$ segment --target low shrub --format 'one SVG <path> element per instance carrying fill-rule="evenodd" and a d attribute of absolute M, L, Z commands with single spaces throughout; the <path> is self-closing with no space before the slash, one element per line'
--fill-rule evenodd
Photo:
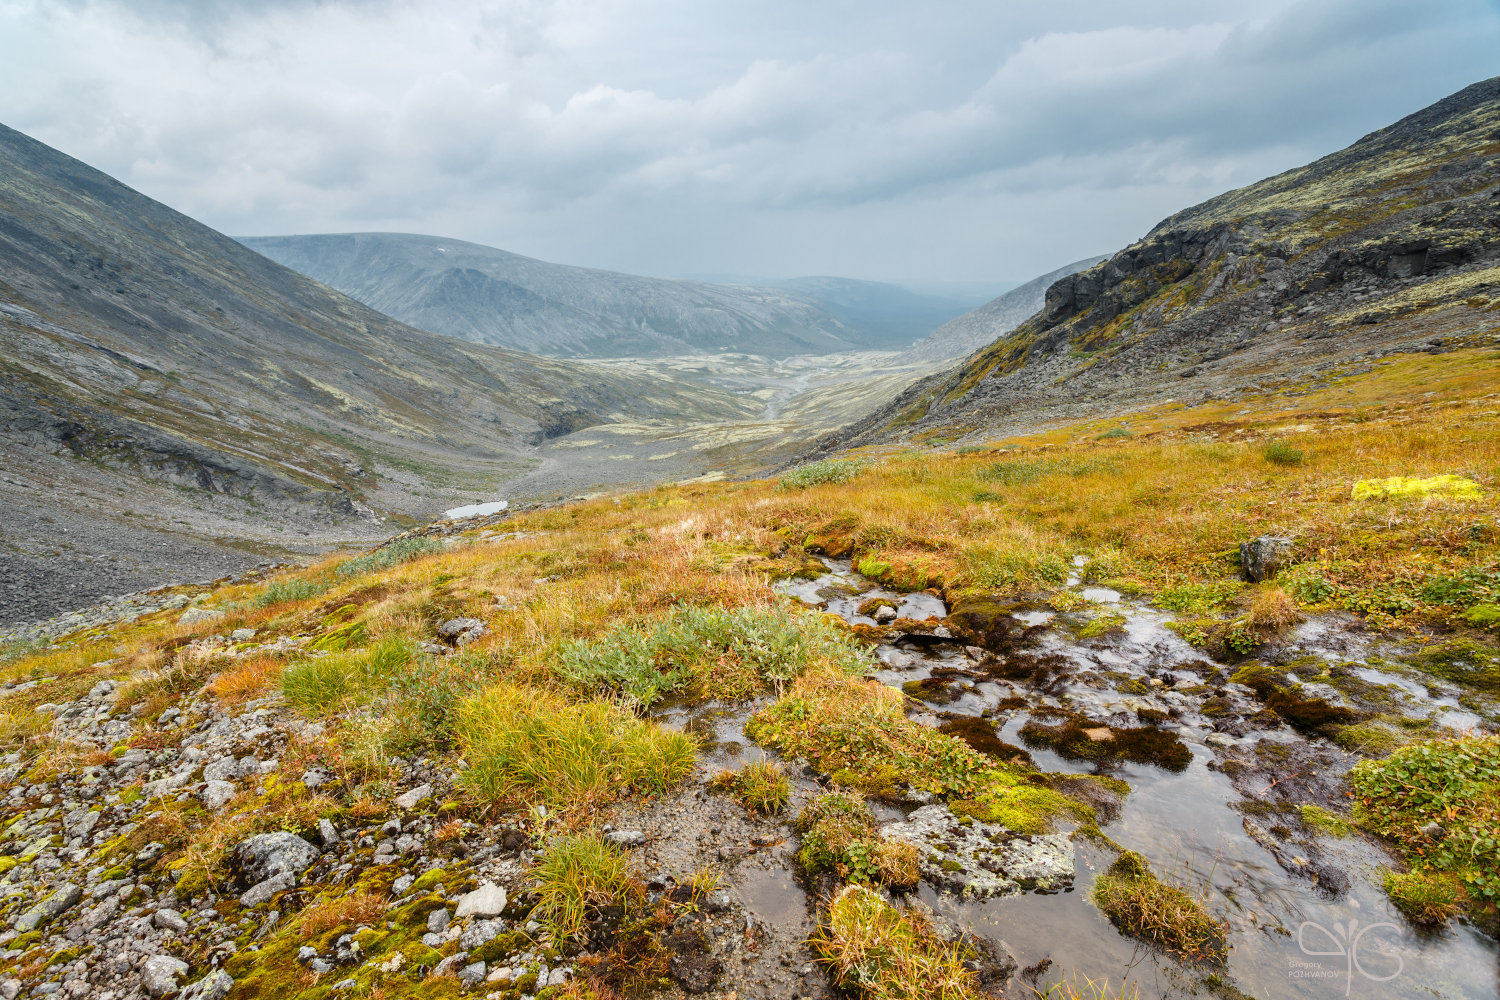
<path fill-rule="evenodd" d="M 339 576 L 349 577 L 389 568 L 431 554 L 443 551 L 443 544 L 435 539 L 419 536 L 395 540 L 369 553 L 346 560 L 337 567 L 336 572 Z"/>
<path fill-rule="evenodd" d="M 803 836 L 797 856 L 799 863 L 810 873 L 829 871 L 845 882 L 914 886 L 919 879 L 917 847 L 909 842 L 885 839 L 879 833 L 873 814 L 859 796 L 840 791 L 818 796 L 799 815 L 795 827 Z"/>
<path fill-rule="evenodd" d="M 571 640 L 562 643 L 549 663 L 555 674 L 585 690 L 618 692 L 645 709 L 670 693 L 692 685 L 698 696 L 737 700 L 759 693 L 768 683 L 789 681 L 812 663 L 826 663 L 847 674 L 862 675 L 874 666 L 873 656 L 864 645 L 827 623 L 821 616 L 782 608 L 717 608 L 681 607 L 672 610 L 665 619 L 645 631 L 619 625 L 600 638 Z"/>
<path fill-rule="evenodd" d="M 454 728 L 468 766 L 461 780 L 478 797 L 493 802 L 537 799 L 559 809 L 590 808 L 607 802 L 623 791 L 660 792 L 675 785 L 692 770 L 695 753 L 694 739 L 684 733 L 667 731 L 636 717 L 615 703 L 600 701 L 569 703 L 551 692 L 501 683 L 488 688 L 464 701 Z"/>
<path fill-rule="evenodd" d="M 304 600 L 321 595 L 330 588 L 325 584 L 296 578 L 274 581 L 255 600 L 256 606 L 265 607 L 281 603 Z"/>
<path fill-rule="evenodd" d="M 829 459 L 806 464 L 783 474 L 778 480 L 778 490 L 783 491 L 806 488 L 817 485 L 846 483 L 856 479 L 871 463 L 863 460 L 847 460 Z"/>
<path fill-rule="evenodd" d="M 1263 451 L 1264 458 L 1272 464 L 1288 466 L 1296 466 L 1304 464 L 1307 456 L 1303 450 L 1285 442 L 1276 441 L 1270 444 Z"/>
<path fill-rule="evenodd" d="M 1095 882 L 1089 898 L 1122 930 L 1157 946 L 1182 960 L 1221 962 L 1227 955 L 1227 925 L 1212 919 L 1197 901 L 1180 889 L 1163 883 L 1151 872 L 1145 859 L 1136 852 L 1125 852 Z"/>
<path fill-rule="evenodd" d="M 1366 760 L 1355 765 L 1348 774 L 1361 824 L 1398 845 L 1414 869 L 1455 877 L 1470 898 L 1488 905 L 1500 904 L 1500 788 L 1500 734 L 1473 734 L 1455 739 L 1424 741 L 1401 747 L 1382 760 Z"/>

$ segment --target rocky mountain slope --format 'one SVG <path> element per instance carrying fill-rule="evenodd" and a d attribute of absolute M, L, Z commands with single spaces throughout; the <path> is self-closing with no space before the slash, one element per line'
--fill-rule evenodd
<path fill-rule="evenodd" d="M 19 132 L 0 126 L 0 438 L 6 474 L 0 478 L 0 521 L 7 552 L 0 564 L 0 620 L 20 621 L 80 605 L 99 595 L 234 572 L 286 548 L 389 534 L 376 514 L 431 514 L 454 497 L 492 496 L 495 486 L 528 466 L 530 449 L 544 439 L 608 420 L 746 415 L 759 407 L 722 390 L 517 354 L 413 329 L 275 262 Z"/>
<path fill-rule="evenodd" d="M 811 292 L 640 276 L 550 263 L 485 246 L 433 236 L 392 233 L 347 234 L 245 238 L 244 245 L 412 325 L 474 341 L 556 356 L 667 356 L 735 351 L 776 357 L 904 346 L 914 338 L 909 323 L 894 334 L 889 325 L 870 324 L 867 314 L 836 302 L 831 308 Z"/>
<path fill-rule="evenodd" d="M 986 436 L 1073 416 L 1181 397 L 1231 396 L 1258 387 L 1297 387 L 1369 357 L 1399 350 L 1440 350 L 1460 339 L 1486 343 L 1500 327 L 1500 77 L 1471 86 L 1332 155 L 1184 210 L 1159 223 L 1146 237 L 1103 262 L 1052 284 L 1038 313 L 951 372 L 916 383 L 883 410 L 820 442 L 819 451 L 911 437 Z"/>
<path fill-rule="evenodd" d="M 935 329 L 920 342 L 902 355 L 900 360 L 914 362 L 939 360 L 963 357 L 989 344 L 1014 329 L 1037 312 L 1043 305 L 1047 289 L 1060 279 L 1086 269 L 1107 260 L 1107 255 L 1077 261 L 1028 281 L 974 310 L 951 320 Z"/>

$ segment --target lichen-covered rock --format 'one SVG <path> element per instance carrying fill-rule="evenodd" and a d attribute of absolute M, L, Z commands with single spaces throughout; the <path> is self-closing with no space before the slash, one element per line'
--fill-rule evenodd
<path fill-rule="evenodd" d="M 234 979 L 222 970 L 215 970 L 183 990 L 177 1000 L 225 1000 L 234 985 Z"/>
<path fill-rule="evenodd" d="M 1055 891 L 1070 885 L 1074 875 L 1073 847 L 1066 834 L 1019 835 L 1002 826 L 975 821 L 963 822 L 944 805 L 927 805 L 915 811 L 907 821 L 888 824 L 880 830 L 885 837 L 910 842 L 919 849 L 919 869 L 924 882 L 971 898 L 1010 895 L 1033 889 Z"/>
<path fill-rule="evenodd" d="M 242 884 L 252 886 L 280 874 L 297 875 L 310 866 L 320 854 L 318 849 L 297 835 L 284 831 L 255 835 L 241 842 L 234 848 L 234 859 L 240 873 Z"/>
<path fill-rule="evenodd" d="M 15 921 L 14 928 L 22 934 L 34 929 L 43 922 L 54 919 L 83 899 L 82 889 L 72 884 L 63 884 L 45 899 L 28 910 Z"/>
<path fill-rule="evenodd" d="M 464 646 L 487 634 L 489 630 L 485 623 L 479 619 L 470 617 L 451 619 L 441 624 L 437 630 L 439 638 L 456 646 Z"/>
<path fill-rule="evenodd" d="M 157 954 L 147 958 L 141 966 L 141 985 L 152 997 L 160 997 L 177 990 L 177 980 L 189 971 L 188 963 L 169 955 Z"/>

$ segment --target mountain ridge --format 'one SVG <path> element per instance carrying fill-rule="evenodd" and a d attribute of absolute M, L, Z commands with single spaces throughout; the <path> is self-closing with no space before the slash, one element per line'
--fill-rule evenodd
<path fill-rule="evenodd" d="M 1500 325 L 1500 125 L 1499 77 L 1481 81 L 1323 158 L 1176 212 L 1109 259 L 1051 284 L 1038 313 L 955 368 L 915 383 L 883 409 L 817 443 L 811 453 L 912 438 L 949 440 L 1014 432 L 1046 422 L 1181 397 L 1231 396 L 1273 381 L 1289 384 L 1327 377 L 1341 365 L 1392 350 L 1441 350 L 1464 338 L 1486 343 Z"/>

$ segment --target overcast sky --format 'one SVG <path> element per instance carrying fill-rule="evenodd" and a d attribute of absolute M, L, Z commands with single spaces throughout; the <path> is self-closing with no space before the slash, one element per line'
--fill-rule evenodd
<path fill-rule="evenodd" d="M 1078 258 L 1112 251 L 1138 238 L 1163 216 L 1225 190 L 1313 159 L 1500 70 L 1500 0 L 933 2 L 746 0 L 476 0 L 0 0 L 0 120 L 95 166 L 168 204 L 234 236 L 392 229 L 462 238 L 554 261 L 653 274 L 835 275 L 915 281 L 1024 280 Z"/>

